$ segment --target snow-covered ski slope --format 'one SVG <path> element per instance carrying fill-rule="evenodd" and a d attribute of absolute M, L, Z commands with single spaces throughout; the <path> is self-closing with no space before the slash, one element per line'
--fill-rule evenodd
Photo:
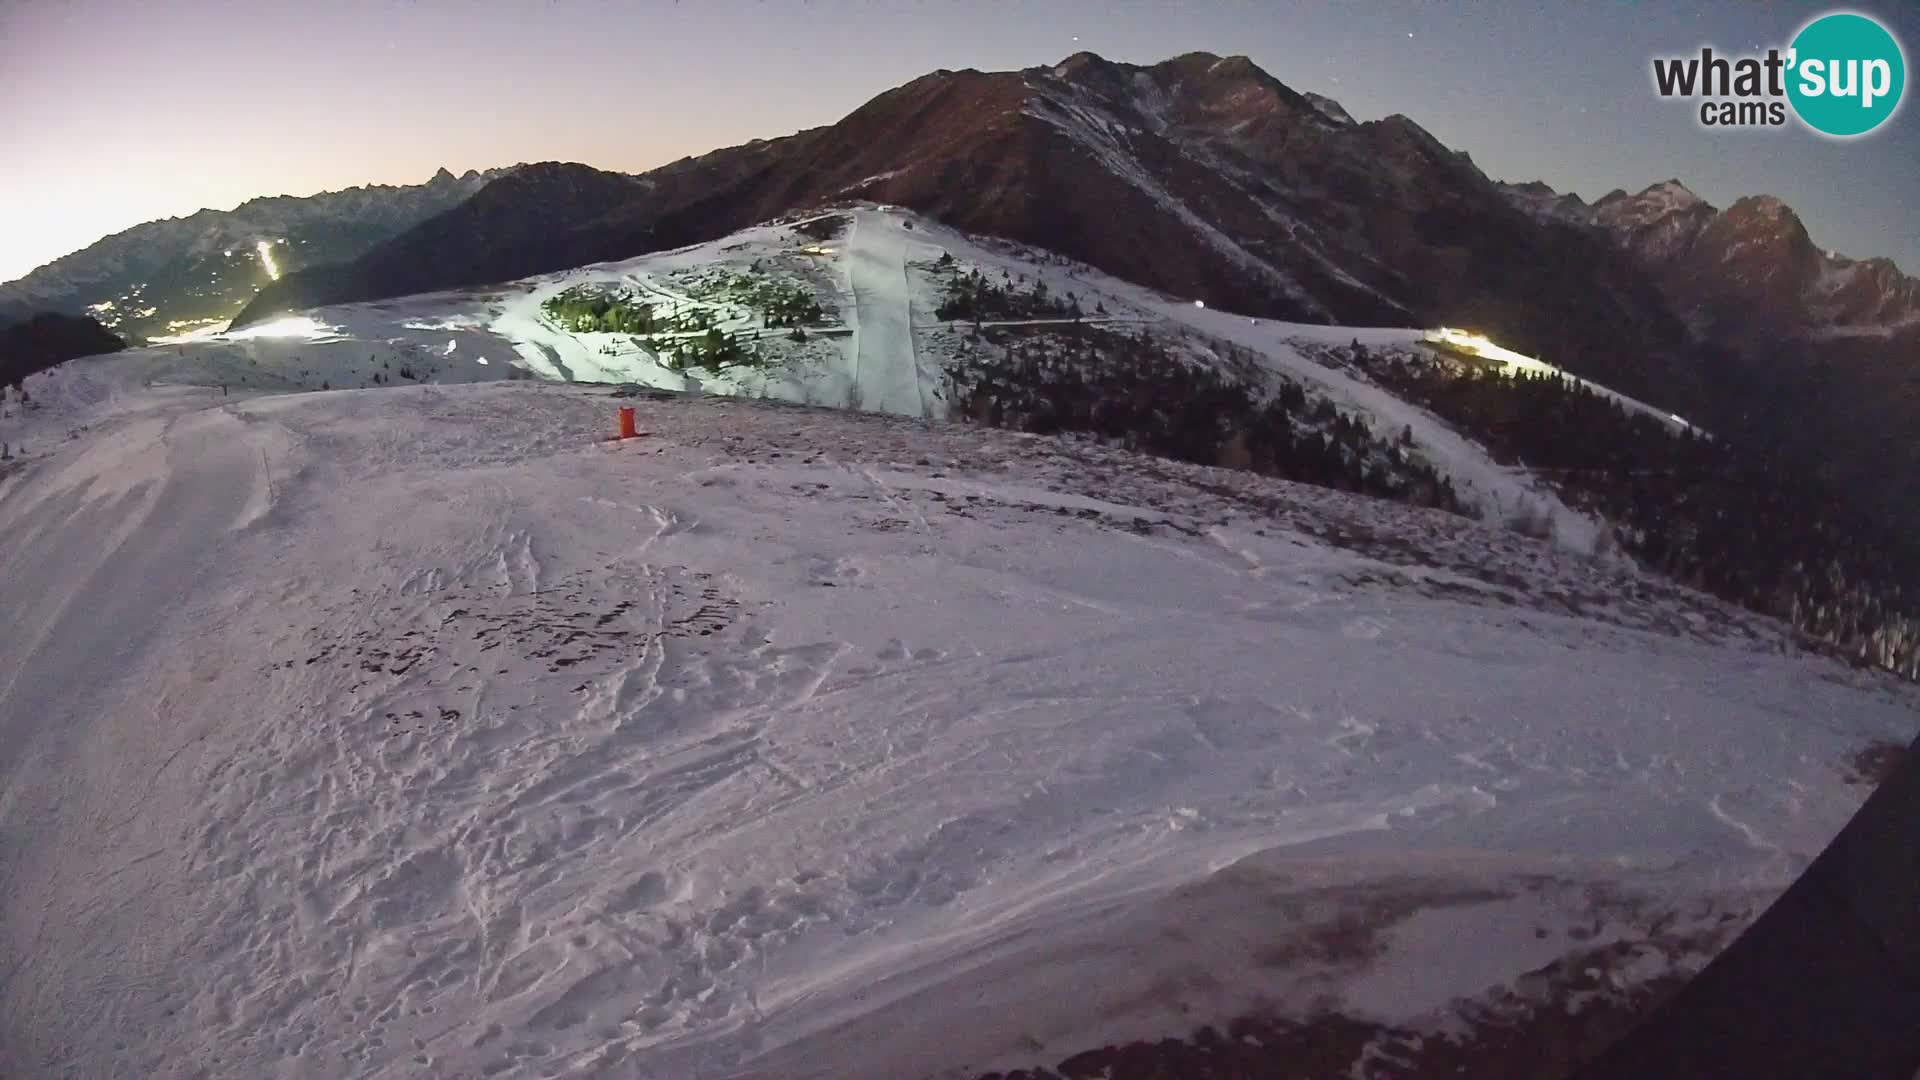
<path fill-rule="evenodd" d="M 1299 344 L 1361 342 L 1377 347 L 1421 348 L 1423 331 L 1413 328 L 1358 329 L 1254 320 L 1153 292 L 1035 249 L 964 235 L 896 207 L 858 206 L 843 212 L 844 232 L 824 241 L 794 229 L 807 220 L 749 228 L 719 241 L 491 288 L 321 309 L 231 335 L 202 334 L 142 351 L 220 367 L 234 387 L 335 389 L 397 383 L 485 381 L 520 372 L 559 381 L 632 383 L 719 395 L 742 395 L 932 418 L 946 416 L 941 361 L 922 346 L 928 333 L 952 331 L 934 317 L 941 298 L 933 261 L 948 253 L 959 267 L 1044 281 L 1055 295 L 1077 294 L 1088 312 L 1103 303 L 1108 314 L 1086 319 L 1159 334 L 1199 334 L 1255 350 L 1275 372 L 1303 381 L 1392 438 L 1410 427 L 1420 453 L 1453 479 L 1463 499 L 1496 521 L 1527 508 L 1554 521 L 1556 541 L 1575 551 L 1594 551 L 1601 524 L 1570 508 L 1526 471 L 1505 466 L 1422 409 L 1301 351 Z M 556 325 L 542 305 L 571 288 L 624 291 L 663 310 L 708 312 L 714 325 L 741 337 L 765 362 L 709 370 L 669 366 L 660 351 L 677 340 L 670 334 L 643 346 L 634 335 L 574 332 Z M 753 276 L 811 290 L 828 314 L 799 342 L 785 329 L 767 327 L 752 306 L 689 294 L 689 276 L 705 272 Z"/>
<path fill-rule="evenodd" d="M 1568 372 L 1534 357 L 1499 346 L 1484 335 L 1451 327 L 1442 327 L 1422 334 L 1423 341 L 1444 346 L 1502 366 L 1506 370 L 1565 380 L 1584 387 L 1619 404 L 1625 410 L 1655 419 L 1676 434 L 1687 431 L 1706 434 L 1681 416 L 1655 407 Z"/>
<path fill-rule="evenodd" d="M 9 419 L 30 453 L 0 475 L 0 1076 L 915 1077 L 1048 1062 L 1113 1039 L 1177 1034 L 1248 1011 L 1324 1006 L 1441 1029 L 1458 1026 L 1456 1007 L 1581 949 L 1617 945 L 1627 982 L 1698 961 L 1804 867 L 1864 797 L 1847 764 L 1869 742 L 1913 735 L 1913 691 L 1785 647 L 1778 626 L 1642 576 L 1445 515 L 1063 441 L 878 416 L 709 398 L 612 399 L 607 389 L 540 382 L 271 395 L 146 382 L 153 352 L 86 360 L 28 381 L 39 408 Z M 596 442 L 628 401 L 651 436 L 622 445 Z"/>
<path fill-rule="evenodd" d="M 856 407 L 896 415 L 929 417 L 942 415 L 937 398 L 929 392 L 928 381 L 938 388 L 937 371 L 931 380 L 921 371 L 914 335 L 913 295 L 906 264 L 910 258 L 934 260 L 943 253 L 938 247 L 913 242 L 896 221 L 884 215 L 864 212 L 853 215 L 848 231 L 846 265 L 852 304 L 850 320 L 854 328 L 853 348 L 857 393 Z"/>

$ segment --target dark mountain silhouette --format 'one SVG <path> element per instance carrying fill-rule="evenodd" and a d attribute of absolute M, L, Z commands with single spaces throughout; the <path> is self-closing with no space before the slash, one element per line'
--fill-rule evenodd
<path fill-rule="evenodd" d="M 91 318 L 70 316 L 50 312 L 35 315 L 25 321 L 0 327 L 0 386 L 18 385 L 27 377 L 76 357 L 119 351 L 127 344 Z"/>

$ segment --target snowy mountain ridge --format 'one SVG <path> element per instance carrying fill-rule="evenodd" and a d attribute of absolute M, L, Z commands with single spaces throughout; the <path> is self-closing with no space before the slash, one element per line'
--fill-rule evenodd
<path fill-rule="evenodd" d="M 1837 461 L 1848 485 L 1866 491 L 1888 456 L 1906 459 L 1914 328 L 1920 326 L 1915 290 L 1889 263 L 1844 261 L 1816 251 L 1785 209 L 1759 200 L 1718 213 L 1675 182 L 1602 201 L 1615 226 L 1557 227 L 1596 211 L 1541 185 L 1506 190 L 1404 115 L 1362 123 L 1282 84 L 1245 57 L 1192 53 L 1151 65 L 1122 64 L 1081 52 L 1054 65 L 1010 72 L 938 71 L 885 92 L 832 125 L 671 163 L 638 178 L 556 163 L 518 168 L 457 205 L 395 236 L 358 235 L 345 253 L 272 247 L 275 273 L 243 248 L 193 268 L 194 282 L 219 281 L 218 309 L 169 316 L 152 283 L 132 279 L 96 316 L 139 339 L 211 324 L 240 303 L 243 324 L 310 307 L 480 286 L 712 240 L 762 221 L 858 198 L 907 207 L 976 235 L 1007 236 L 1167 292 L 1262 317 L 1344 324 L 1473 327 L 1505 345 L 1718 431 L 1753 426 L 1752 443 L 1787 447 L 1805 462 Z M 1787 416 L 1768 403 L 1798 398 L 1814 406 Z M 1810 393 L 1808 380 L 1832 382 L 1832 394 Z M 1903 485 L 1886 502 L 1913 506 Z"/>
<path fill-rule="evenodd" d="M 1905 531 L 1905 486 L 1885 501 L 1872 495 L 1882 461 L 1915 453 L 1907 439 L 1912 322 L 1874 264 L 1827 266 L 1801 258 L 1788 218 L 1739 205 L 1720 216 L 1676 183 L 1609 204 L 1621 231 L 1547 221 L 1538 208 L 1580 209 L 1540 185 L 1532 210 L 1405 115 L 1348 124 L 1241 57 L 1196 53 L 1139 66 L 1080 52 L 1054 65 L 1007 72 L 937 71 L 884 92 L 831 126 L 677 162 L 647 174 L 644 198 L 632 179 L 559 164 L 500 181 L 474 200 L 348 263 L 294 274 L 265 288 L 239 317 L 243 324 L 306 308 L 496 283 L 713 240 L 756 223 L 857 198 L 904 207 L 972 234 L 1007 237 L 1170 294 L 1263 318 L 1362 326 L 1470 327 L 1513 350 L 1755 446 L 1778 446 L 1809 470 L 1838 463 L 1859 508 Z M 1802 386 L 1819 371 L 1837 387 L 1826 395 Z M 1806 400 L 1811 409 L 1780 410 L 1784 400 Z M 1809 364 L 1807 345 L 1834 364 Z"/>
<path fill-rule="evenodd" d="M 1679 580 L 1788 621 L 1821 647 L 1897 673 L 1920 672 L 1920 623 L 1902 601 L 1911 553 L 1838 504 L 1831 489 L 1681 416 L 1465 330 L 1326 327 L 1249 318 L 1133 286 L 1046 251 L 960 233 L 898 208 L 857 204 L 754 227 L 715 241 L 476 290 L 329 308 L 224 334 L 185 336 L 160 352 L 162 370 L 198 369 L 236 387 L 333 389 L 528 376 L 779 399 L 1047 433 L 1072 432 L 1183 461 L 1216 464 L 1477 516 L 1605 558 L 1645 560 Z"/>
<path fill-rule="evenodd" d="M 268 287 L 239 318 L 245 324 L 303 308 L 479 285 L 709 240 L 783 214 L 807 212 L 853 196 L 910 209 L 975 235 L 1000 236 L 1061 254 L 1130 281 L 1260 317 L 1366 326 L 1398 322 L 1477 326 L 1527 352 L 1556 351 L 1570 368 L 1674 409 L 1686 390 L 1618 365 L 1624 331 L 1647 368 L 1682 368 L 1685 330 L 1626 260 L 1596 240 L 1539 228 L 1513 210 L 1482 172 L 1403 115 L 1365 123 L 1344 122 L 1243 58 L 1195 52 L 1153 65 L 1120 64 L 1080 52 L 1055 65 L 1008 72 L 937 71 L 882 93 L 831 126 L 678 162 L 646 174 L 653 188 L 643 200 L 609 177 L 595 198 L 570 197 L 588 178 L 555 172 L 550 181 L 506 186 L 347 265 L 293 275 Z M 520 237 L 515 223 L 535 218 L 543 227 Z"/>
<path fill-rule="evenodd" d="M 1155 293 L 1046 252 L 991 238 L 972 237 L 900 208 L 860 205 L 753 227 L 707 243 L 468 292 L 331 308 L 226 334 L 201 331 L 146 350 L 167 371 L 196 370 L 237 387 L 338 389 L 410 382 L 485 381 L 521 374 L 563 382 L 634 384 L 705 394 L 744 395 L 934 419 L 958 418 L 961 376 L 974 370 L 1005 379 L 1001 353 L 1016 346 L 1046 348 L 1052 335 L 1115 332 L 1145 336 L 1207 370 L 1230 371 L 1226 350 L 1243 350 L 1255 367 L 1235 376 L 1266 398 L 1292 382 L 1358 420 L 1383 445 L 1411 436 L 1405 449 L 1450 481 L 1465 509 L 1497 521 L 1524 512 L 1542 515 L 1563 545 L 1592 552 L 1603 526 L 1568 506 L 1524 470 L 1498 465 L 1481 449 L 1436 419 L 1349 371 L 1313 358 L 1318 345 L 1357 341 L 1388 349 L 1422 349 L 1422 330 L 1349 328 L 1254 320 Z M 957 276 L 975 272 L 1077 300 L 1079 315 L 984 320 L 980 328 L 937 312 Z M 552 304 L 578 293 L 630 298 L 689 327 L 644 334 L 582 331 L 553 317 Z M 796 289 L 821 307 L 821 320 L 796 335 L 740 296 L 749 291 Z M 711 368 L 686 359 L 710 329 L 740 341 L 751 354 Z M 824 242 L 807 234 L 822 223 L 838 232 Z"/>

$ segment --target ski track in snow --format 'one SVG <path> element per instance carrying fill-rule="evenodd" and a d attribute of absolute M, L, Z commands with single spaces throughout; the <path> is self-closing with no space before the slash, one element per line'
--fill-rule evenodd
<path fill-rule="evenodd" d="M 1359 1013 L 1410 1020 L 1574 949 L 1597 919 L 1614 938 L 1644 932 L 1635 918 L 1737 928 L 1824 846 L 1865 794 L 1844 781 L 1847 758 L 1868 740 L 1912 737 L 1912 691 L 1793 651 L 1778 625 L 1647 577 L 1445 515 L 1067 440 L 699 397 L 637 402 L 647 439 L 607 445 L 614 401 L 585 385 L 439 385 L 272 397 L 206 389 L 251 371 L 272 389 L 432 345 L 435 383 L 499 379 L 515 351 L 535 369 L 683 387 L 679 373 L 631 367 L 531 318 L 541 297 L 593 276 L 644 280 L 712 258 L 713 244 L 507 288 L 492 299 L 425 297 L 332 311 L 341 331 L 316 342 L 241 341 L 129 351 L 29 379 L 38 409 L 0 419 L 0 436 L 31 453 L 0 471 L 0 1076 L 934 1076 L 1029 1064 L 1121 1038 L 1187 1033 L 1195 1018 L 1335 996 Z M 864 208 L 845 237 L 852 326 L 819 373 L 763 389 L 920 417 L 935 413 L 913 345 L 912 263 L 937 253 L 1041 276 L 1056 293 L 1103 294 L 1119 319 L 1162 318 L 1244 344 L 1389 424 L 1412 423 L 1430 452 L 1488 489 L 1521 492 L 1527 483 L 1391 396 L 1302 357 L 1294 341 L 1409 343 L 1418 332 L 1257 324 Z M 1342 964 L 1260 965 L 1350 911 L 1379 911 L 1380 954 Z"/>
<path fill-rule="evenodd" d="M 912 241 L 894 217 L 869 211 L 853 213 L 846 240 L 849 289 L 854 301 L 854 343 L 857 396 L 856 407 L 889 414 L 924 417 L 933 415 L 923 381 L 914 340 L 906 265 Z"/>
<path fill-rule="evenodd" d="M 1911 724 L 1907 691 L 1771 648 L 1735 615 L 1701 638 L 1421 591 L 1421 578 L 1314 538 L 1190 485 L 1231 475 L 1002 433 L 700 399 L 643 404 L 648 440 L 596 444 L 613 404 L 583 387 L 436 387 L 233 400 L 95 386 L 78 397 L 116 403 L 86 435 L 0 482 L 0 598 L 14 630 L 0 646 L 2 1067 L 8 1075 L 604 1076 L 805 1075 L 876 1075 L 1016 1058 L 1040 1030 L 1049 1049 L 1185 1023 L 1167 1001 L 1118 989 L 1196 955 L 1223 977 L 1242 961 L 1233 950 L 1144 960 L 1135 948 L 1080 1012 L 1056 983 L 1071 958 L 1036 941 L 1100 942 L 1192 916 L 1163 892 L 1272 848 L 1401 867 L 1358 876 L 1392 882 L 1423 852 L 1466 851 L 1749 915 L 1834 833 L 1861 797 L 1839 777 L 1850 748 Z M 1448 518 L 1240 476 L 1306 516 L 1367 511 L 1502 563 L 1527 542 Z M 1222 934 L 1282 933 L 1232 890 L 1214 897 Z M 971 985 L 996 1007 L 962 1025 L 936 1019 Z M 1552 560 L 1501 572 L 1568 581 Z M 1245 983 L 1286 996 L 1270 969 Z M 1393 999 L 1362 979 L 1357 1004 Z M 1255 890 L 1288 892 L 1291 870 Z"/>

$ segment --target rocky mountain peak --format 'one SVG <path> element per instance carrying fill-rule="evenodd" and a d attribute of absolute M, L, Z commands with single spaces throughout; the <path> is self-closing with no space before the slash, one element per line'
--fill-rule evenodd
<path fill-rule="evenodd" d="M 1350 126 L 1358 123 L 1344 108 L 1339 102 L 1327 96 L 1308 91 L 1304 94 L 1305 98 L 1326 118 L 1342 126 Z"/>
<path fill-rule="evenodd" d="M 1920 281 L 1903 275 L 1889 259 L 1854 260 L 1816 247 L 1794 209 L 1775 195 L 1746 195 L 1721 212 L 1677 179 L 1667 179 L 1633 194 L 1615 189 L 1588 207 L 1572 195 L 1559 195 L 1541 181 L 1500 185 L 1509 202 L 1536 219 L 1593 227 L 1653 271 L 1674 308 L 1697 329 L 1739 327 L 1738 336 L 1777 340 L 1780 335 L 1848 335 L 1900 333 L 1920 325 Z"/>
<path fill-rule="evenodd" d="M 1081 78 L 1091 74 L 1103 76 L 1108 75 L 1117 70 L 1117 65 L 1092 51 L 1082 50 L 1065 58 L 1052 69 L 1056 76 L 1069 79 Z"/>
<path fill-rule="evenodd" d="M 1285 84 L 1243 55 L 1221 57 L 1210 53 L 1198 52 L 1187 54 L 1147 69 L 1175 87 L 1181 97 L 1208 111 L 1275 112 L 1297 115 L 1320 115 L 1326 111 L 1313 105 L 1306 97 Z"/>
<path fill-rule="evenodd" d="M 1469 162 L 1464 153 L 1454 151 L 1447 147 L 1423 127 L 1406 115 L 1396 113 L 1377 122 L 1377 127 L 1389 136 L 1392 142 L 1431 163 L 1439 165 L 1449 165 Z"/>
<path fill-rule="evenodd" d="M 1649 186 L 1641 192 L 1638 199 L 1663 202 L 1675 208 L 1685 208 L 1704 204 L 1704 200 L 1676 178 L 1672 178 Z"/>
<path fill-rule="evenodd" d="M 1268 80 L 1273 78 L 1245 55 L 1236 54 L 1217 58 L 1208 63 L 1207 74 L 1224 79 L 1238 79 L 1245 78 Z"/>
<path fill-rule="evenodd" d="M 1648 186 L 1635 195 L 1616 189 L 1595 203 L 1594 208 L 1600 220 L 1616 227 L 1638 228 L 1654 225 L 1667 216 L 1677 214 L 1692 215 L 1698 213 L 1711 215 L 1715 209 L 1675 178 Z"/>
<path fill-rule="evenodd" d="M 1740 198 L 1728 208 L 1727 214 L 1737 219 L 1772 223 L 1785 227 L 1797 227 L 1800 223 L 1798 216 L 1790 206 L 1776 196 L 1768 195 L 1753 195 Z"/>
<path fill-rule="evenodd" d="M 1801 220 L 1791 207 L 1777 197 L 1766 195 L 1742 197 L 1717 218 L 1712 227 L 1730 233 L 1743 248 L 1770 247 L 1778 249 L 1783 255 L 1799 260 L 1810 261 L 1820 256 Z"/>

